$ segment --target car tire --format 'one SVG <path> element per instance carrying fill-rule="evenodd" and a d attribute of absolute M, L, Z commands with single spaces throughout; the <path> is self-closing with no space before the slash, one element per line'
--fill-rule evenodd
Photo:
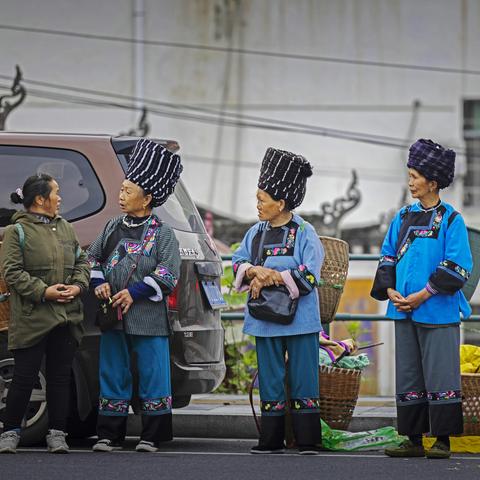
<path fill-rule="evenodd" d="M 43 442 L 48 429 L 48 416 L 46 400 L 46 383 L 44 365 L 42 366 L 33 390 L 31 400 L 28 405 L 26 415 L 26 420 L 25 424 L 22 428 L 21 439 L 21 445 L 26 446 L 34 445 Z M 2 422 L 5 413 L 6 401 L 6 396 L 13 376 L 14 360 L 12 355 L 7 348 L 7 342 L 8 338 L 6 332 L 0 332 L 0 425 L 4 426 Z"/>
<path fill-rule="evenodd" d="M 182 408 L 188 406 L 191 400 L 191 395 L 186 395 L 182 396 L 174 396 L 172 400 L 172 408 Z"/>

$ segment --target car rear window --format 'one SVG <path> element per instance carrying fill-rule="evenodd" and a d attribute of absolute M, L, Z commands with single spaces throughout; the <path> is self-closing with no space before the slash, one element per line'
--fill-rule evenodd
<path fill-rule="evenodd" d="M 97 177 L 88 160 L 85 156 L 78 152 L 66 149 L 20 146 L 0 146 L 0 210 L 17 209 L 21 206 L 12 204 L 10 200 L 10 193 L 21 187 L 27 178 L 32 175 L 43 173 L 49 174 L 59 183 L 62 200 L 60 214 L 69 221 L 77 220 L 89 216 L 102 208 L 105 200 L 105 195 Z"/>
<path fill-rule="evenodd" d="M 180 180 L 177 184 L 174 192 L 163 205 L 154 209 L 154 213 L 163 221 L 169 225 L 174 229 L 182 231 L 197 233 L 205 233 L 205 229 L 199 213 L 194 203 L 188 193 L 184 184 Z M 125 154 L 117 154 L 123 169 L 127 171 L 127 158 Z"/>

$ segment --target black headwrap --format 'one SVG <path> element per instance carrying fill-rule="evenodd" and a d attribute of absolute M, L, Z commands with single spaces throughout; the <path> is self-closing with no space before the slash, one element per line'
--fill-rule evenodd
<path fill-rule="evenodd" d="M 312 175 L 312 168 L 309 162 L 302 156 L 290 152 L 268 147 L 262 163 L 258 184 L 258 188 L 270 194 L 273 199 L 278 200 L 284 199 L 288 209 L 292 210 L 298 207 L 302 202 L 305 196 L 306 190 L 306 179 Z"/>
<path fill-rule="evenodd" d="M 447 149 L 436 143 L 431 140 L 419 139 L 409 148 L 409 156 L 407 166 L 416 170 L 429 180 L 436 181 L 440 190 L 447 187 L 453 182 L 455 168 L 455 158 L 456 154 L 453 150 Z"/>

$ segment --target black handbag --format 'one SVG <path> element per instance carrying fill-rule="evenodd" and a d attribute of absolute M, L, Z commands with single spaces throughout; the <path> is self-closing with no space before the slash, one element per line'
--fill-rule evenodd
<path fill-rule="evenodd" d="M 292 299 L 286 285 L 264 287 L 260 290 L 258 298 L 253 299 L 249 296 L 247 303 L 248 309 L 251 316 L 259 320 L 269 321 L 275 323 L 286 325 L 290 324 L 294 319 L 298 303 L 298 299 Z M 258 250 L 257 256 L 253 265 L 262 265 L 263 248 L 266 231 L 266 227 L 262 233 Z"/>

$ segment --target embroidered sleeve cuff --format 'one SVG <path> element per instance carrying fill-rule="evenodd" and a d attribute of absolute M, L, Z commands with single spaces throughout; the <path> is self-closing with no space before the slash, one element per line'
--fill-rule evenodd
<path fill-rule="evenodd" d="M 296 283 L 293 278 L 289 270 L 285 270 L 285 271 L 280 272 L 285 285 L 290 293 L 290 297 L 291 299 L 295 299 L 299 297 L 299 290 Z"/>
<path fill-rule="evenodd" d="M 143 280 L 146 284 L 154 289 L 156 293 L 155 295 L 148 297 L 150 301 L 156 302 L 160 302 L 163 298 L 163 293 L 161 289 L 158 285 L 153 278 L 147 276 L 143 278 Z"/>
<path fill-rule="evenodd" d="M 437 295 L 439 293 L 437 289 L 434 288 L 430 282 L 427 282 L 425 289 L 432 295 Z"/>
<path fill-rule="evenodd" d="M 242 292 L 248 290 L 248 286 L 245 281 L 244 283 L 246 273 L 249 268 L 253 266 L 249 263 L 241 263 L 238 268 L 235 278 L 234 287 L 237 292 Z"/>

